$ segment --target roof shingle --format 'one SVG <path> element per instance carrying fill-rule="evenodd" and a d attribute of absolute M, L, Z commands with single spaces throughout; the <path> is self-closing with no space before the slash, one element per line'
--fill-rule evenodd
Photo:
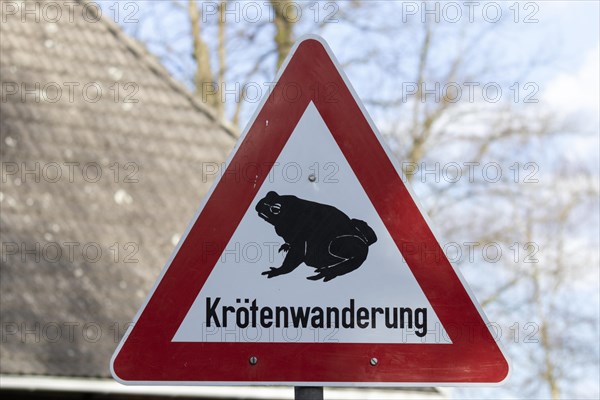
<path fill-rule="evenodd" d="M 202 173 L 202 163 L 222 163 L 234 144 L 234 131 L 216 122 L 215 115 L 169 76 L 162 66 L 138 43 L 127 37 L 112 21 L 88 22 L 76 11 L 72 23 L 66 9 L 58 22 L 28 18 L 23 22 L 20 15 L 5 15 L 0 28 L 0 66 L 3 91 L 0 115 L 2 174 L 0 210 L 2 254 L 0 266 L 0 299 L 2 332 L 0 373 L 109 377 L 108 362 L 118 341 L 149 290 L 212 181 Z M 97 87 L 102 88 L 102 95 L 94 94 Z M 63 7 L 67 3 L 53 2 Z"/>

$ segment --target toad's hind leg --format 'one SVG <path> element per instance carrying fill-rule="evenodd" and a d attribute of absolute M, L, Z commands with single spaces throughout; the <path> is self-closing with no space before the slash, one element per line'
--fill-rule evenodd
<path fill-rule="evenodd" d="M 326 282 L 335 278 L 353 271 L 360 267 L 366 259 L 368 252 L 368 245 L 362 239 L 357 236 L 351 235 L 345 235 L 335 238 L 329 245 L 329 253 L 333 259 L 340 260 L 329 265 L 320 267 L 316 269 L 316 275 L 306 278 L 312 280 L 317 280 L 322 279 Z"/>

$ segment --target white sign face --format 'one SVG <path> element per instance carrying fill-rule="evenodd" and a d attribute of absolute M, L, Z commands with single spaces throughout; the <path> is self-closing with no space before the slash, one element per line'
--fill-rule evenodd
<path fill-rule="evenodd" d="M 389 233 L 312 101 L 304 113 L 234 234 L 172 340 L 176 342 L 284 342 L 377 343 L 452 343 Z M 340 229 L 324 243 L 315 243 L 310 227 L 314 204 L 332 206 L 352 219 L 363 221 L 367 226 L 357 225 L 356 229 L 367 235 L 370 227 L 377 239 L 356 242 L 356 232 L 337 225 L 331 229 Z M 290 272 L 268 278 L 264 273 L 272 267 L 281 267 L 286 258 L 299 254 L 300 259 L 308 258 L 306 249 L 293 249 L 278 251 L 285 241 L 280 235 L 282 225 L 295 232 L 296 239 L 305 235 L 309 252 L 326 251 L 308 265 L 303 261 Z M 256 206 L 267 198 L 272 211 L 283 216 L 286 207 L 293 207 L 295 218 L 283 218 L 271 223 L 260 216 Z M 314 268 L 323 266 L 325 271 L 344 260 L 338 256 L 345 251 L 346 259 L 358 260 L 346 270 L 342 266 L 329 281 Z M 285 196 L 295 196 L 302 201 L 290 203 Z M 297 217 L 305 212 L 306 218 Z M 333 256 L 334 262 L 327 262 Z"/>

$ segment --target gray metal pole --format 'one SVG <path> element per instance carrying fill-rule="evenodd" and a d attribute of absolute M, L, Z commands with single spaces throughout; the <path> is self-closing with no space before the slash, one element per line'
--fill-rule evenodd
<path fill-rule="evenodd" d="M 294 388 L 295 400 L 324 400 L 323 394 L 324 392 L 323 387 L 302 387 L 298 386 Z"/>

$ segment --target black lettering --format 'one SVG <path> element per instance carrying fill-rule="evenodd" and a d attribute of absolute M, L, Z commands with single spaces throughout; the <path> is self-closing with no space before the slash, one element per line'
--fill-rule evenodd
<path fill-rule="evenodd" d="M 335 321 L 333 327 L 335 328 L 339 328 L 339 309 L 336 307 L 328 307 L 326 308 L 327 316 L 327 328 L 332 328 L 332 314 L 335 318 Z"/>
<path fill-rule="evenodd" d="M 398 321 L 397 308 L 392 308 L 391 310 L 388 306 L 385 309 L 385 323 L 387 328 L 390 329 L 394 329 L 398 328 Z M 394 318 L 393 322 L 390 322 L 390 313 Z"/>
<path fill-rule="evenodd" d="M 362 329 L 367 328 L 369 324 L 368 322 L 369 318 L 369 312 L 367 308 L 361 307 L 357 310 L 357 326 Z"/>
<path fill-rule="evenodd" d="M 417 308 L 415 311 L 415 328 L 418 329 L 415 333 L 416 335 L 420 337 L 424 337 L 427 333 L 427 308 Z"/>
<path fill-rule="evenodd" d="M 207 298 L 206 299 L 206 323 L 207 327 L 211 327 L 211 321 L 214 320 L 216 328 L 217 327 L 221 327 L 221 326 L 220 322 L 216 313 L 216 309 L 221 299 L 220 297 L 216 298 L 216 299 L 213 305 L 211 307 L 211 298 L 209 297 Z"/>
<path fill-rule="evenodd" d="M 399 309 L 400 315 L 400 329 L 404 329 L 405 327 L 405 315 L 409 316 L 408 317 L 408 323 L 407 328 L 412 329 L 413 325 L 412 318 L 412 309 L 403 307 Z"/>
<path fill-rule="evenodd" d="M 342 310 L 342 326 L 345 328 L 354 328 L 354 319 L 355 315 L 354 310 L 354 304 L 355 300 L 351 298 L 350 302 L 350 306 L 348 307 L 344 307 Z M 349 319 L 345 318 L 349 315 Z"/>
<path fill-rule="evenodd" d="M 291 307 L 291 315 L 294 327 L 302 326 L 303 328 L 307 327 L 310 311 L 310 307 Z"/>
<path fill-rule="evenodd" d="M 311 319 L 311 326 L 314 328 L 322 328 L 324 327 L 323 314 L 323 309 L 319 307 L 314 307 L 312 310 L 313 315 Z"/>
<path fill-rule="evenodd" d="M 276 314 L 276 327 L 285 327 L 286 329 L 288 326 L 288 322 L 289 324 L 288 317 L 288 308 L 286 307 L 281 307 L 277 306 L 275 310 Z M 285 318 L 284 317 L 284 322 L 283 326 L 282 326 L 281 322 L 281 318 L 282 311 Z"/>
<path fill-rule="evenodd" d="M 258 308 L 256 304 L 256 299 L 254 299 L 250 308 L 252 314 L 251 318 L 252 322 L 252 327 L 255 328 L 257 324 L 257 312 Z"/>
<path fill-rule="evenodd" d="M 356 327 L 362 329 L 370 328 L 376 330 L 378 317 L 380 314 L 387 329 L 415 329 L 415 334 L 419 337 L 427 336 L 427 308 L 418 308 L 414 310 L 409 307 L 362 307 L 356 308 L 355 299 L 349 299 L 348 306 L 343 308 L 333 307 L 297 307 L 279 306 L 271 307 L 258 305 L 256 299 L 236 299 L 237 306 L 221 306 L 221 296 L 214 299 L 207 296 L 206 301 L 206 327 L 228 328 L 229 314 L 233 314 L 232 319 L 237 327 L 244 329 L 250 326 L 254 328 L 258 326 L 269 328 L 273 326 L 280 328 L 289 328 L 291 323 L 291 327 L 298 328 L 338 328 L 352 329 Z"/>
<path fill-rule="evenodd" d="M 274 323 L 271 321 L 273 314 L 273 310 L 269 307 L 263 307 L 265 308 L 261 308 L 260 314 L 261 322 L 261 326 L 267 328 L 271 327 Z"/>
<path fill-rule="evenodd" d="M 237 309 L 236 316 L 236 325 L 241 328 L 245 328 L 248 327 L 249 323 L 249 310 L 245 307 L 241 307 Z"/>
<path fill-rule="evenodd" d="M 228 312 L 235 314 L 235 307 L 231 306 L 227 306 L 222 308 L 223 323 L 223 327 L 227 327 L 228 318 L 227 315 Z"/>
<path fill-rule="evenodd" d="M 376 328 L 377 314 L 378 313 L 382 314 L 383 316 L 384 312 L 383 309 L 380 307 L 372 307 L 371 310 L 371 326 L 374 330 Z"/>

